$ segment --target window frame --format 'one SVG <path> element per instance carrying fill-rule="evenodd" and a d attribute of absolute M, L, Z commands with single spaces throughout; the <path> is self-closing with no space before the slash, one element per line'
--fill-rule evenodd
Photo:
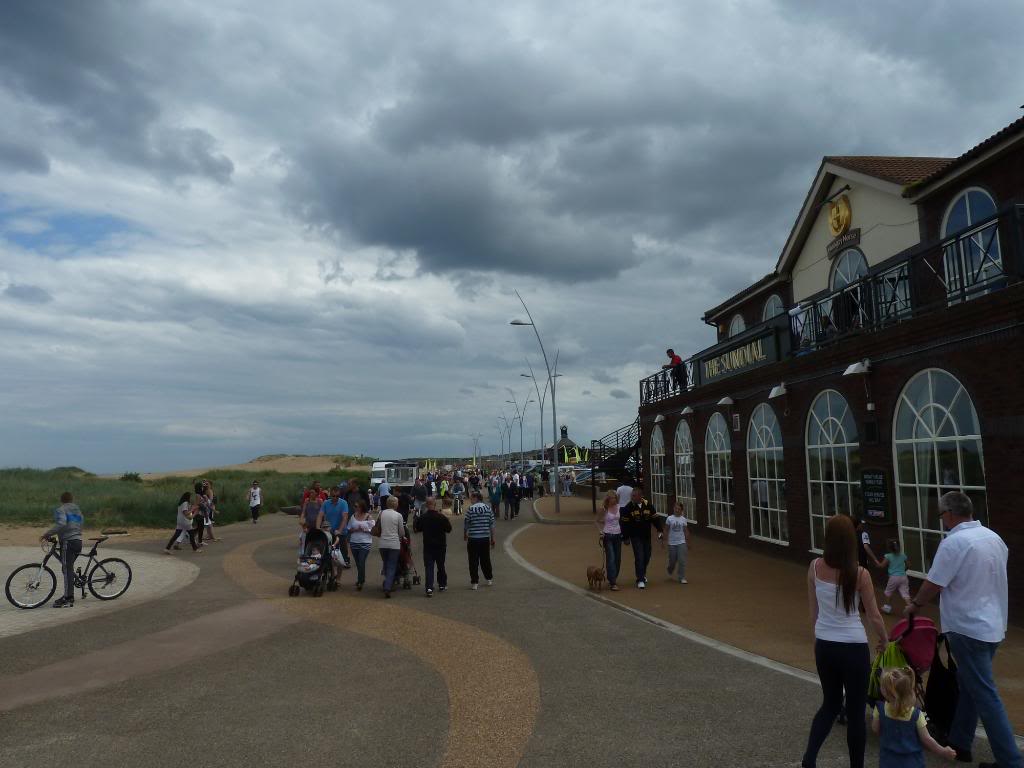
<path fill-rule="evenodd" d="M 673 451 L 675 490 L 675 498 L 677 502 L 682 502 L 684 507 L 684 514 L 688 521 L 695 522 L 696 512 L 695 473 L 695 454 L 692 436 L 692 431 L 685 419 L 680 419 L 674 432 Z M 685 431 L 685 439 L 682 449 L 680 443 L 681 431 Z M 688 457 L 686 462 L 679 461 L 683 457 Z M 685 470 L 688 466 L 689 475 Z"/>
<path fill-rule="evenodd" d="M 784 301 L 779 293 L 773 293 L 766 299 L 762 309 L 762 314 L 761 318 L 762 322 L 766 322 L 780 315 L 785 314 L 786 310 Z M 769 306 L 773 301 L 777 301 L 779 309 L 779 311 L 774 313 L 775 314 L 768 315 L 768 310 Z"/>
<path fill-rule="evenodd" d="M 721 412 L 716 411 L 712 414 L 705 431 L 705 442 L 704 449 L 707 490 L 708 527 L 722 531 L 735 534 L 735 505 L 733 493 L 733 483 L 731 439 L 730 425 Z M 712 427 L 720 423 L 722 428 L 712 433 Z M 723 469 L 727 474 L 720 474 Z"/>
<path fill-rule="evenodd" d="M 854 246 L 842 250 L 834 259 L 830 269 L 829 284 L 829 290 L 834 293 L 848 288 L 852 285 L 864 279 L 870 272 L 870 266 L 864 252 L 859 248 Z M 839 265 L 848 254 L 857 254 L 860 258 L 864 268 L 864 272 L 855 279 L 841 286 L 837 286 L 835 282 L 836 276 L 839 271 Z"/>
<path fill-rule="evenodd" d="M 649 447 L 650 486 L 651 492 L 651 501 L 656 511 L 668 515 L 667 502 L 665 459 L 665 451 L 664 434 L 659 424 L 652 429 Z M 655 452 L 656 447 L 660 448 L 660 453 Z"/>
<path fill-rule="evenodd" d="M 747 328 L 745 319 L 741 313 L 735 313 L 730 320 L 727 332 L 727 338 L 732 338 L 739 335 L 744 332 Z M 738 321 L 741 326 L 738 330 L 733 330 Z"/>
<path fill-rule="evenodd" d="M 989 272 L 984 261 L 989 260 L 1001 274 L 1006 268 L 1002 258 L 1001 240 L 998 220 L 979 229 L 978 224 L 996 215 L 999 210 L 994 196 L 985 188 L 978 186 L 969 186 L 959 191 L 948 204 L 944 212 L 939 231 L 940 239 L 943 243 L 943 276 L 947 285 L 948 303 L 952 305 L 964 299 L 971 300 L 990 293 L 992 288 L 984 287 L 980 290 L 973 287 L 979 284 L 984 286 L 991 281 L 998 281 L 998 274 L 994 278 L 983 276 L 979 279 L 972 279 L 970 285 L 963 285 L 962 281 L 967 274 Z M 968 221 L 966 226 L 952 232 L 948 231 L 949 216 L 962 198 L 965 202 Z M 976 218 L 970 212 L 970 193 L 979 193 L 985 196 L 991 205 L 991 212 Z M 951 262 L 960 268 L 960 275 L 950 275 Z M 991 227 L 993 231 L 987 248 L 984 240 L 986 232 Z M 980 265 L 976 268 L 973 262 L 977 253 L 983 254 Z M 966 241 L 968 253 L 955 246 L 963 246 Z M 962 289 L 965 293 L 964 297 L 957 295 Z M 996 259 L 990 254 L 993 249 L 996 254 Z M 968 258 L 971 262 L 968 270 Z"/>
<path fill-rule="evenodd" d="M 818 393 L 811 402 L 806 418 L 804 432 L 804 452 L 808 493 L 808 510 L 810 529 L 810 551 L 819 554 L 824 550 L 817 545 L 815 537 L 815 519 L 822 520 L 822 539 L 824 532 L 824 522 L 832 515 L 842 512 L 838 505 L 840 485 L 845 487 L 850 517 L 859 516 L 863 510 L 859 472 L 857 478 L 853 477 L 851 455 L 856 452 L 856 468 L 860 469 L 860 436 L 856 418 L 845 396 L 835 388 L 826 388 Z M 815 408 L 820 399 L 831 394 L 837 396 L 845 406 L 843 414 L 850 413 L 855 433 L 851 442 L 840 419 L 834 418 L 830 404 L 826 421 L 835 421 L 844 433 L 845 443 L 811 444 L 811 430 L 812 420 L 816 420 Z M 816 480 L 812 475 L 812 466 L 822 466 L 827 452 L 832 462 L 833 479 L 827 481 L 823 475 Z M 844 457 L 846 480 L 836 480 L 834 454 L 837 449 L 844 451 Z M 815 483 L 820 484 L 821 514 L 814 509 Z M 827 495 L 825 490 L 830 487 L 833 503 L 830 511 L 825 510 Z M 816 453 L 816 461 L 812 462 L 812 448 Z M 818 419 L 820 427 L 825 425 Z"/>
<path fill-rule="evenodd" d="M 897 527 L 901 548 L 908 556 L 908 573 L 924 579 L 931 565 L 927 557 L 926 535 L 941 542 L 947 534 L 941 530 L 941 520 L 935 528 L 927 527 L 927 509 L 921 510 L 921 493 L 923 488 L 927 497 L 933 489 L 936 501 L 945 491 L 958 490 L 970 494 L 982 493 L 986 503 L 986 510 L 976 510 L 976 519 L 987 520 L 987 476 L 985 470 L 983 436 L 974 399 L 961 380 L 949 371 L 938 367 L 930 367 L 918 371 L 908 379 L 897 398 L 892 421 L 892 446 L 893 476 L 897 513 Z M 971 485 L 964 483 L 964 455 L 961 445 L 970 442 L 975 443 L 983 485 Z M 939 444 L 953 442 L 956 446 L 957 472 L 958 482 L 942 482 Z M 973 418 L 978 427 L 976 434 L 961 433 L 961 426 L 953 416 L 953 407 L 961 397 L 966 398 Z M 922 484 L 918 480 L 918 445 L 929 445 L 932 458 L 930 469 L 935 470 L 935 482 Z M 945 421 L 940 422 L 937 429 L 931 429 L 921 416 L 927 409 L 943 409 L 955 432 L 954 436 L 935 434 L 942 431 Z M 929 397 L 926 406 L 919 412 L 908 396 L 908 392 L 922 376 L 927 376 Z M 935 375 L 947 376 L 957 387 L 955 394 L 946 404 L 935 400 Z M 901 476 L 900 447 L 913 446 L 913 477 L 910 483 Z M 905 405 L 913 412 L 910 437 L 899 437 L 901 410 Z M 904 508 L 903 491 L 913 489 L 916 508 L 912 512 Z M 916 534 L 916 561 L 907 550 L 908 536 L 904 533 Z M 930 430 L 932 437 L 914 437 L 918 424 Z M 905 524 L 905 517 L 909 523 L 916 514 L 918 525 Z M 913 563 L 919 563 L 924 568 L 912 568 Z"/>
<path fill-rule="evenodd" d="M 756 406 L 749 419 L 746 441 L 747 468 L 749 492 L 750 538 L 782 546 L 789 546 L 788 515 L 785 490 L 784 452 L 782 441 L 782 428 L 774 409 L 765 401 Z M 765 491 L 765 504 L 756 504 L 755 500 L 760 497 L 755 488 L 755 483 L 763 483 Z M 772 518 L 780 537 L 770 536 Z M 771 419 L 763 418 L 764 413 Z M 773 497 L 777 502 L 772 505 Z"/>

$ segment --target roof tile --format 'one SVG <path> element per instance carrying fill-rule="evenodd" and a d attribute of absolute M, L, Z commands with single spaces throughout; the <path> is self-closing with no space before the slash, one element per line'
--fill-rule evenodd
<path fill-rule="evenodd" d="M 826 156 L 824 160 L 844 168 L 904 186 L 914 183 L 941 171 L 954 160 L 950 158 L 921 157 L 865 156 Z"/>

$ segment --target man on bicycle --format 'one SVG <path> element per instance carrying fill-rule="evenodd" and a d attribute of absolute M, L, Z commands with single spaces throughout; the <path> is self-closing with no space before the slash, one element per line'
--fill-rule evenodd
<path fill-rule="evenodd" d="M 55 524 L 39 538 L 41 542 L 45 542 L 55 535 L 58 537 L 64 578 L 64 595 L 53 603 L 54 608 L 74 607 L 74 564 L 82 549 L 82 536 L 83 516 L 81 510 L 74 502 L 71 492 L 64 492 L 60 498 L 61 504 L 54 512 Z"/>
<path fill-rule="evenodd" d="M 461 478 L 456 477 L 452 486 L 451 491 L 453 499 L 453 514 L 457 515 L 461 514 L 464 495 L 465 495 L 465 487 Z"/>

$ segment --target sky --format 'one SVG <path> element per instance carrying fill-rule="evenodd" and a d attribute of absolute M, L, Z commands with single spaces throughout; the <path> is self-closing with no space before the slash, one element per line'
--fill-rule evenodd
<path fill-rule="evenodd" d="M 475 433 L 485 453 L 499 450 L 499 416 L 511 418 L 533 392 L 527 366 L 545 370 L 532 329 L 508 325 L 524 315 L 515 290 L 526 300 L 550 357 L 559 352 L 557 419 L 579 443 L 606 434 L 636 418 L 639 379 L 659 368 L 669 345 L 686 356 L 714 343 L 702 312 L 771 271 L 823 154 L 957 155 L 1020 116 L 1016 51 L 1024 28 L 1018 2 L 578 2 L 210 2 L 53 1 L 0 3 L 0 397 L 0 466 L 80 466 L 95 472 L 156 471 L 240 462 L 267 453 L 362 453 L 380 457 L 469 455 Z M 538 406 L 523 407 L 526 447 L 541 439 Z M 544 435 L 550 441 L 552 412 L 546 403 Z"/>

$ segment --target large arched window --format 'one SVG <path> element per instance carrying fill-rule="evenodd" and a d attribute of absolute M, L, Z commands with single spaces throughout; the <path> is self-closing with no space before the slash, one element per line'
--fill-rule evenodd
<path fill-rule="evenodd" d="M 784 304 L 782 298 L 777 294 L 772 294 L 765 302 L 762 313 L 762 321 L 767 321 L 785 312 Z"/>
<path fill-rule="evenodd" d="M 894 421 L 894 459 L 901 540 L 911 569 L 920 574 L 926 573 L 943 535 L 938 513 L 938 498 L 949 490 L 961 490 L 972 499 L 976 518 L 986 520 L 986 488 L 980 428 L 977 415 L 970 397 L 959 381 L 947 372 L 939 369 L 930 369 L 918 373 L 909 381 L 898 400 Z"/>
<path fill-rule="evenodd" d="M 656 511 L 667 514 L 669 510 L 667 508 L 665 457 L 665 447 L 663 434 L 660 426 L 655 426 L 651 436 L 650 451 L 650 474 L 651 500 Z"/>
<path fill-rule="evenodd" d="M 728 427 L 725 418 L 717 412 L 712 415 L 707 428 L 705 442 L 705 453 L 708 495 L 708 526 L 735 533 L 735 520 L 732 487 L 731 447 Z"/>
<path fill-rule="evenodd" d="M 951 241 L 944 246 L 944 266 L 948 293 L 953 303 L 988 292 L 991 283 L 1003 277 L 998 221 L 992 218 L 996 213 L 996 205 L 990 195 L 980 188 L 969 188 L 956 197 L 945 213 L 941 234 L 943 238 L 960 234 L 966 235 Z"/>
<path fill-rule="evenodd" d="M 820 551 L 824 541 L 825 520 L 834 514 L 841 513 L 856 516 L 861 515 L 860 456 L 859 437 L 856 422 L 845 398 L 836 390 L 825 390 L 815 398 L 808 415 L 806 436 L 811 534 L 811 548 Z"/>
<path fill-rule="evenodd" d="M 731 319 L 728 330 L 728 336 L 731 338 L 743 332 L 746 328 L 744 319 L 741 314 L 736 314 Z"/>
<path fill-rule="evenodd" d="M 781 544 L 788 544 L 788 532 L 783 461 L 782 433 L 777 417 L 769 404 L 759 404 L 752 415 L 747 434 L 747 455 L 750 492 L 751 536 Z"/>
<path fill-rule="evenodd" d="M 847 249 L 838 256 L 834 264 L 831 280 L 831 287 L 833 291 L 842 289 L 863 278 L 868 273 L 868 266 L 864 255 L 857 249 Z"/>
<path fill-rule="evenodd" d="M 691 431 L 685 420 L 681 420 L 677 426 L 674 441 L 675 483 L 676 500 L 683 504 L 686 516 L 690 521 L 694 520 L 696 503 L 694 487 L 694 452 Z"/>

